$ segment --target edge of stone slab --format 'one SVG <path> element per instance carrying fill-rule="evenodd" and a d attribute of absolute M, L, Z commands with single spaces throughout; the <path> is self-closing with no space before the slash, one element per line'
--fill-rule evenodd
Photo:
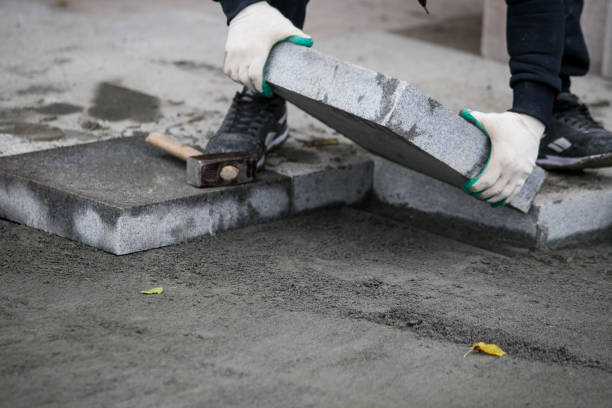
<path fill-rule="evenodd" d="M 579 233 L 569 237 L 549 241 L 543 240 L 543 236 L 540 231 L 536 231 L 535 235 L 519 231 L 508 231 L 500 227 L 477 223 L 455 216 L 450 216 L 446 213 L 433 212 L 429 213 L 412 208 L 388 204 L 373 196 L 362 206 L 365 211 L 401 222 L 408 222 L 417 228 L 494 252 L 510 255 L 521 254 L 529 250 L 542 250 L 562 248 L 591 243 L 598 243 L 612 240 L 612 227 L 606 229 Z"/>
<path fill-rule="evenodd" d="M 120 238 L 116 246 L 116 254 L 120 255 L 177 244 L 187 240 L 270 221 L 285 218 L 291 215 L 292 190 L 290 178 L 275 174 L 271 179 L 222 189 L 205 194 L 189 196 L 161 202 L 150 205 L 143 205 L 125 208 L 120 215 L 117 228 Z M 147 239 L 143 240 L 144 235 Z"/>
<path fill-rule="evenodd" d="M 148 205 L 139 205 L 119 207 L 37 183 L 33 181 L 0 173 L 0 217 L 91 246 L 117 255 L 121 255 L 166 246 L 204 235 L 210 235 L 227 230 L 286 217 L 291 214 L 291 179 L 277 174 L 271 179 L 252 184 L 215 191 L 208 194 L 187 196 Z M 17 201 L 9 197 L 20 197 Z"/>
<path fill-rule="evenodd" d="M 599 237 L 609 237 L 612 233 L 612 189 L 595 192 L 576 194 L 562 199 L 534 205 L 538 212 L 538 222 L 539 234 L 538 239 L 540 246 L 549 246 L 554 247 L 592 239 Z M 572 214 L 568 218 L 567 214 Z"/>
<path fill-rule="evenodd" d="M 444 183 L 378 158 L 366 155 L 352 157 L 351 161 L 334 167 L 327 164 L 313 166 L 302 164 L 293 176 L 270 172 L 256 183 L 216 190 L 206 194 L 176 198 L 152 204 L 118 206 L 78 194 L 63 191 L 9 171 L 0 171 L 0 216 L 120 255 L 181 242 L 193 238 L 261 222 L 270 221 L 302 212 L 342 204 L 363 203 L 373 189 L 379 206 L 368 205 L 377 212 L 395 208 L 394 218 L 407 217 L 425 229 L 444 230 L 435 226 L 444 219 L 444 227 L 451 237 L 463 240 L 470 237 L 469 231 L 479 232 L 480 241 L 487 242 L 500 232 L 504 234 L 502 241 L 513 246 L 527 242 L 529 246 L 556 246 L 593 237 L 588 231 L 583 235 L 563 236 L 559 229 L 564 223 L 555 221 L 555 215 L 549 211 L 549 229 L 539 229 L 529 225 L 528 218 L 540 216 L 540 205 L 534 206 L 529 217 L 507 208 L 492 209 L 485 202 L 473 201 L 462 192 Z M 414 191 L 435 192 L 436 186 L 441 192 L 439 200 L 469 202 L 479 206 L 488 214 L 495 214 L 499 219 L 496 225 L 466 221 L 461 215 L 438 211 L 429 203 L 422 204 L 433 210 L 426 214 L 422 210 L 406 208 L 402 195 L 416 201 L 425 196 Z M 218 207 L 216 200 L 230 195 L 228 207 L 232 208 L 214 219 L 210 218 L 212 206 Z M 145 233 L 142 224 L 159 226 L 159 231 L 142 244 L 130 245 Z M 327 183 L 328 188 L 312 202 L 302 197 L 320 183 Z M 253 200 L 246 195 L 253 194 L 266 195 L 266 188 L 276 199 Z M 149 212 L 150 223 L 130 216 L 139 211 Z M 60 223 L 48 222 L 51 217 L 69 219 L 77 215 L 76 221 Z M 175 220 L 167 220 L 169 207 L 182 206 L 176 218 L 176 210 L 169 216 Z M 378 193 L 386 188 L 392 195 L 382 199 Z M 231 215 L 244 210 L 245 205 L 248 213 L 232 219 Z M 570 200 L 553 204 L 562 205 L 582 198 L 570 196 Z M 280 210 L 268 204 L 285 201 Z M 20 197 L 21 201 L 8 200 L 10 196 Z M 204 215 L 197 218 L 192 207 Z M 70 210 L 76 206 L 85 210 L 80 212 Z M 258 213 L 255 221 L 251 213 L 256 209 Z M 458 231 L 456 227 L 467 228 L 468 232 Z M 284 192 L 286 200 L 279 196 L 278 191 Z M 52 206 L 41 205 L 46 199 Z M 388 171 L 381 181 L 381 171 Z M 453 224 L 447 226 L 449 218 Z M 612 203 L 612 190 L 609 194 Z M 91 225 L 99 226 L 92 230 Z M 610 219 L 612 224 L 612 205 Z M 587 212 L 584 217 L 592 216 Z M 550 197 L 545 202 L 553 201 Z"/>
<path fill-rule="evenodd" d="M 549 247 L 553 248 L 581 241 L 595 240 L 608 235 L 607 231 L 612 230 L 612 191 L 594 191 L 571 195 L 562 201 L 549 197 L 534 205 L 526 215 L 504 207 L 492 208 L 482 201 L 473 202 L 462 192 L 451 188 L 444 183 L 382 159 L 375 159 L 373 199 L 367 207 L 392 215 L 396 218 L 410 219 L 425 229 L 431 228 L 437 231 L 461 240 L 468 240 L 479 246 L 495 246 L 499 243 L 520 246 L 543 248 Z M 601 206 L 601 202 L 610 202 L 608 206 Z M 467 229 L 467 233 L 456 229 Z M 419 194 L 410 194 L 416 190 Z"/>
<path fill-rule="evenodd" d="M 346 163 L 329 160 L 313 163 L 294 163 L 282 166 L 286 172 L 265 171 L 254 183 L 204 191 L 198 194 L 182 196 L 151 203 L 125 204 L 110 202 L 40 182 L 25 170 L 23 175 L 17 169 L 0 168 L 0 217 L 67 238 L 118 255 L 126 254 L 173 244 L 204 235 L 210 235 L 230 229 L 275 220 L 315 209 L 362 202 L 371 190 L 373 163 L 368 155 L 354 151 L 354 146 L 341 151 L 347 158 Z M 335 158 L 338 153 L 326 155 Z M 75 146 L 60 149 L 79 148 Z"/>
<path fill-rule="evenodd" d="M 116 248 L 112 243 L 117 239 L 115 226 L 121 214 L 122 209 L 109 204 L 96 201 L 80 195 L 70 194 L 50 186 L 46 186 L 32 180 L 6 173 L 0 172 L 0 217 L 34 228 L 95 247 L 111 253 L 116 253 Z M 92 239 L 89 229 L 83 222 L 87 222 L 88 214 L 74 209 L 84 208 L 84 203 L 88 211 L 96 212 L 99 230 L 97 234 L 103 238 L 99 241 Z M 16 200 L 10 197 L 19 197 Z"/>
<path fill-rule="evenodd" d="M 481 131 L 407 83 L 359 66 L 338 60 L 311 49 L 288 43 L 280 43 L 273 48 L 264 75 L 280 95 L 370 151 L 402 165 L 424 173 L 458 187 L 480 173 L 488 158 L 490 142 Z M 384 151 L 385 146 L 371 142 L 372 137 L 361 137 L 359 133 L 340 129 L 334 119 L 317 113 L 319 104 L 330 108 L 328 115 L 349 115 L 351 120 L 360 121 L 367 126 L 377 128 L 391 147 Z M 545 171 L 536 167 L 519 193 L 510 205 L 522 212 L 527 212 L 545 176 Z M 410 146 L 426 153 L 417 159 L 402 156 L 402 150 Z M 403 140 L 404 148 L 393 148 L 394 137 Z M 444 138 L 444 143 L 433 143 L 430 137 L 434 134 Z"/>
<path fill-rule="evenodd" d="M 448 228 L 444 225 L 449 219 L 454 225 L 462 228 L 467 227 L 469 231 L 478 232 L 480 236 L 486 231 L 495 234 L 504 233 L 496 240 L 516 243 L 525 242 L 529 244 L 537 240 L 537 230 L 534 219 L 536 210 L 532 208 L 527 215 L 507 207 L 493 208 L 485 202 L 473 199 L 461 190 L 453 188 L 447 184 L 412 170 L 403 168 L 395 163 L 380 159 L 375 159 L 374 168 L 373 195 L 373 202 L 384 203 L 388 208 L 393 207 L 399 212 L 404 211 L 410 217 L 415 218 L 420 223 L 421 227 L 427 229 L 427 222 L 423 223 L 421 218 L 426 218 L 433 228 L 442 232 L 456 233 L 456 238 L 463 239 L 464 235 L 461 231 L 455 231 L 456 227 Z M 491 234 L 487 233 L 486 241 L 492 238 Z M 420 217 L 415 216 L 420 213 Z"/>
<path fill-rule="evenodd" d="M 403 223 L 408 223 L 412 226 L 441 236 L 491 251 L 510 255 L 522 252 L 526 250 L 538 248 L 536 236 L 525 231 L 510 231 L 498 226 L 492 226 L 481 223 L 469 221 L 463 218 L 439 212 L 427 212 L 412 208 L 389 204 L 372 195 L 363 207 L 367 211 Z"/>
<path fill-rule="evenodd" d="M 373 171 L 373 164 L 371 160 L 363 161 L 350 164 L 346 167 L 331 168 L 310 173 L 291 177 L 292 189 L 292 214 L 296 214 L 336 206 L 357 204 L 363 202 L 372 191 Z"/>

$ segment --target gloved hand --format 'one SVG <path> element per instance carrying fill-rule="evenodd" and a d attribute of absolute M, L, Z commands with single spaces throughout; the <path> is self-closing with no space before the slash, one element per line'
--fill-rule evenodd
<path fill-rule="evenodd" d="M 271 6 L 264 0 L 253 4 L 245 8 L 232 19 L 230 23 L 225 49 L 224 71 L 231 79 L 267 96 L 272 96 L 272 89 L 264 80 L 263 75 L 264 67 L 270 51 L 277 42 L 288 40 L 300 45 L 312 46 L 312 38 L 296 27 L 275 8 Z"/>
<path fill-rule="evenodd" d="M 545 129 L 545 125 L 537 119 L 529 115 L 512 112 L 496 113 L 485 113 L 466 110 L 462 110 L 461 116 L 476 125 L 489 136 L 491 143 L 491 152 L 489 160 L 482 173 L 477 177 L 471 180 L 463 188 L 469 190 L 475 196 L 490 203 L 495 207 L 509 203 L 519 191 L 534 168 L 538 153 L 539 143 Z"/>

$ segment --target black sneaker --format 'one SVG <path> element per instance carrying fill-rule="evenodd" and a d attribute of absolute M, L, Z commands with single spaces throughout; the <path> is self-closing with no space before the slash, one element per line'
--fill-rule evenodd
<path fill-rule="evenodd" d="M 606 130 L 592 118 L 587 106 L 576 96 L 570 93 L 561 93 L 555 102 L 552 121 L 540 143 L 539 154 L 537 164 L 545 169 L 580 169 L 612 166 L 612 132 Z"/>
<path fill-rule="evenodd" d="M 282 144 L 288 138 L 287 114 L 285 100 L 277 96 L 269 98 L 256 94 L 245 87 L 242 92 L 236 94 L 220 128 L 207 144 L 205 153 L 245 152 L 250 153 L 257 162 L 258 169 L 265 163 L 265 153 Z"/>

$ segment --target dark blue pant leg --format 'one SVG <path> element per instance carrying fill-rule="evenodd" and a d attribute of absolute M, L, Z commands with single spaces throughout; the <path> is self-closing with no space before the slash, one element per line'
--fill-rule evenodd
<path fill-rule="evenodd" d="M 272 6 L 276 8 L 298 28 L 302 29 L 304 24 L 306 13 L 306 8 L 309 0 L 267 0 Z"/>
<path fill-rule="evenodd" d="M 560 70 L 564 47 L 565 29 L 565 0 L 505 0 L 508 6 L 507 13 L 507 44 L 510 61 L 511 78 L 510 85 L 513 89 L 514 97 L 512 111 L 531 115 L 537 118 L 547 125 L 550 121 L 554 99 L 561 88 Z"/>
<path fill-rule="evenodd" d="M 308 0 L 267 0 L 272 6 L 276 8 L 296 26 L 301 29 L 304 23 Z M 232 18 L 246 7 L 261 0 L 213 0 L 220 2 L 223 10 L 227 18 L 228 25 Z"/>
<path fill-rule="evenodd" d="M 583 6 L 583 0 L 505 0 L 508 6 L 507 21 L 507 42 L 510 59 L 511 80 L 510 84 L 514 92 L 513 111 L 532 115 L 548 125 L 551 117 L 554 99 L 560 91 L 569 89 L 570 81 L 568 76 L 583 75 L 588 71 L 589 61 L 588 54 L 580 26 L 580 17 Z"/>
<path fill-rule="evenodd" d="M 590 63 L 588 51 L 583 35 L 580 23 L 580 19 L 583 9 L 584 0 L 566 0 L 565 39 L 564 44 L 564 48 L 561 66 L 560 75 L 562 82 L 562 91 L 567 92 L 570 87 L 570 76 L 583 76 L 588 72 Z"/>

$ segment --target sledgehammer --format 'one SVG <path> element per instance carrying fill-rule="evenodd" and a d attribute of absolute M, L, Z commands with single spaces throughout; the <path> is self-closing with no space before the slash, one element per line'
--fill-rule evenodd
<path fill-rule="evenodd" d="M 176 157 L 186 161 L 186 182 L 191 185 L 197 187 L 209 187 L 241 184 L 251 182 L 255 180 L 256 172 L 256 161 L 250 157 L 250 153 L 225 153 L 205 154 L 166 135 L 158 133 L 150 133 L 144 141 L 159 148 L 167 152 Z"/>

